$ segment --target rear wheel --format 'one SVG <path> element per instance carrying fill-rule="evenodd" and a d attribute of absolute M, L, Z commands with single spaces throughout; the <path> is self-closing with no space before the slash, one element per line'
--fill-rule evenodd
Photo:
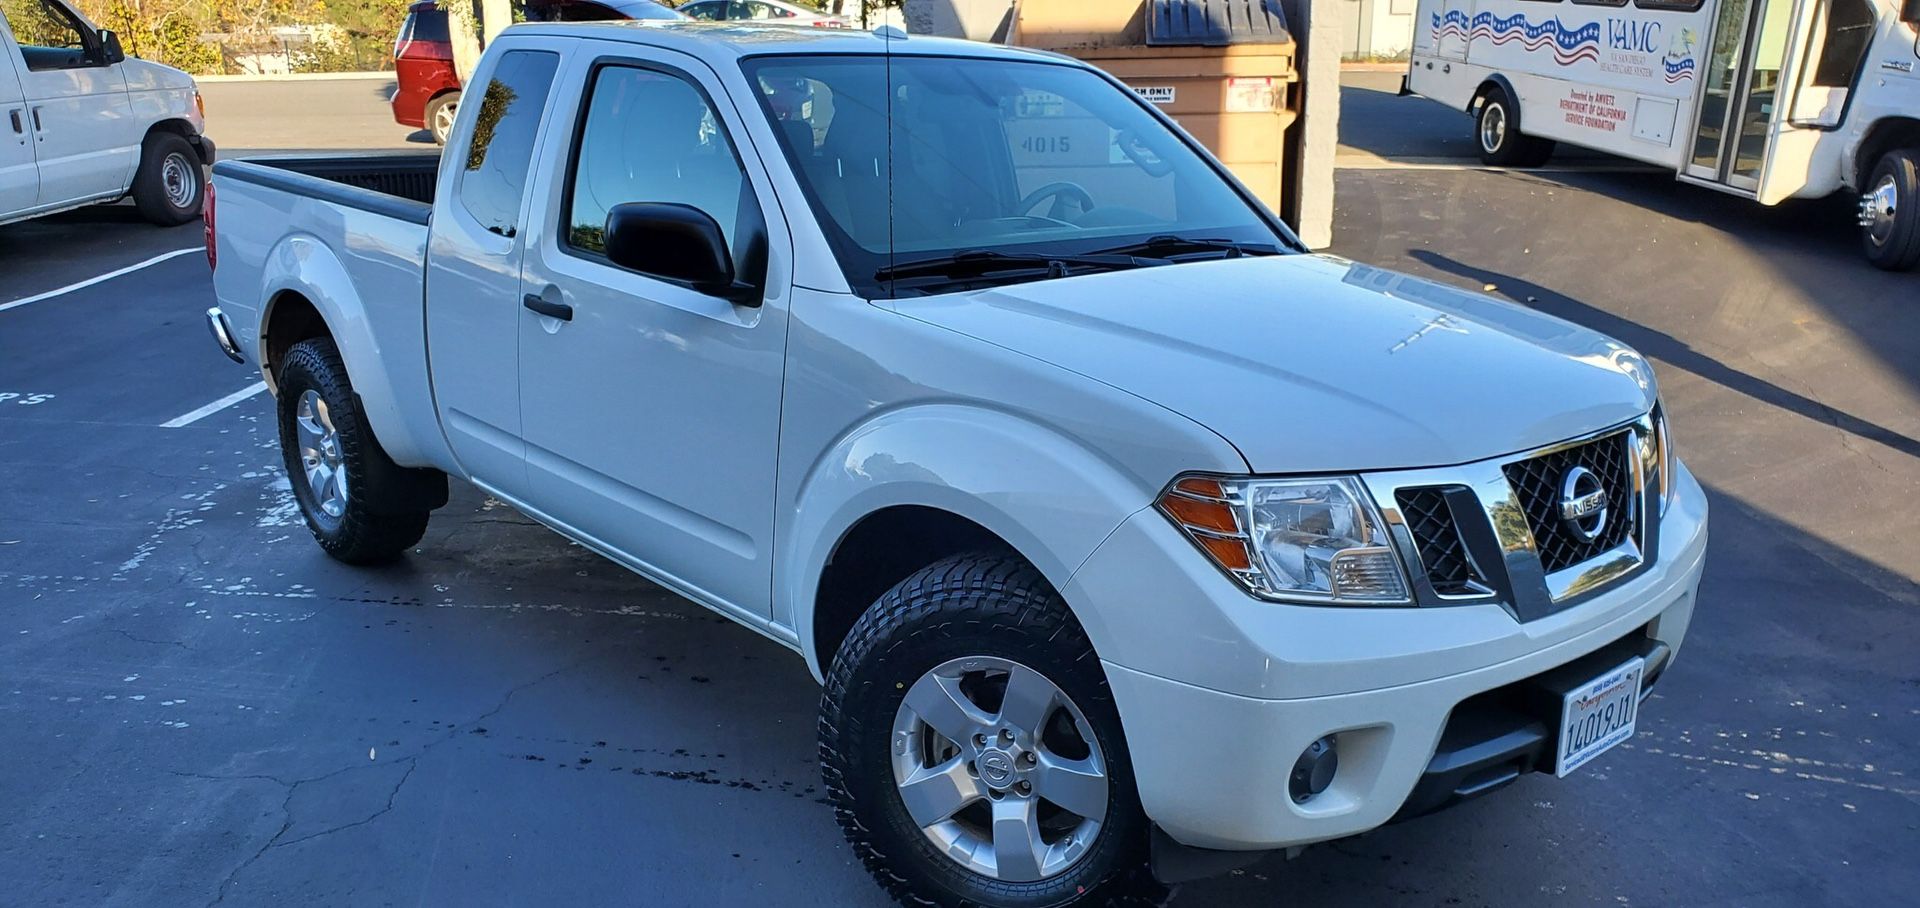
<path fill-rule="evenodd" d="M 445 477 L 432 471 L 407 469 L 394 464 L 372 435 L 333 342 L 316 337 L 294 345 L 285 356 L 279 374 L 278 416 L 283 459 L 296 501 L 314 538 L 331 557 L 352 564 L 373 564 L 393 560 L 423 537 L 431 509 L 445 501 Z"/>
<path fill-rule="evenodd" d="M 143 144 L 142 157 L 130 192 L 142 217 L 159 226 L 178 226 L 199 217 L 204 199 L 205 177 L 198 154 L 183 136 L 169 132 L 153 132 Z"/>
<path fill-rule="evenodd" d="M 1889 152 L 1880 159 L 1867 182 L 1860 209 L 1863 247 L 1868 259 L 1878 267 L 1892 271 L 1907 271 L 1920 265 L 1920 150 L 1905 149 Z"/>
<path fill-rule="evenodd" d="M 828 673 L 819 729 L 823 774 L 844 834 L 876 880 L 903 903 L 945 906 L 1040 906 L 1106 905 L 1162 895 L 1145 870 L 1147 822 L 1137 800 L 1119 717 L 1099 662 L 1065 603 L 1032 566 L 1012 554 L 978 554 L 953 557 L 921 570 L 886 593 L 855 625 Z"/>
<path fill-rule="evenodd" d="M 1483 96 L 1476 114 L 1475 136 L 1483 163 L 1494 166 L 1531 167 L 1542 165 L 1550 158 L 1555 146 L 1553 141 L 1521 134 L 1518 106 L 1503 88 L 1493 87 Z"/>
<path fill-rule="evenodd" d="M 461 92 L 455 91 L 437 96 L 429 101 L 424 112 L 426 126 L 436 144 L 444 146 L 447 142 L 453 127 Z"/>

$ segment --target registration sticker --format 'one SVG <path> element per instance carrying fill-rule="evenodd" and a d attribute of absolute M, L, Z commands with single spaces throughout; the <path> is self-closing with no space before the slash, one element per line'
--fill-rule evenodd
<path fill-rule="evenodd" d="M 1565 695 L 1557 752 L 1556 776 L 1563 778 L 1598 755 L 1633 737 L 1645 661 L 1643 657 L 1636 657 Z"/>

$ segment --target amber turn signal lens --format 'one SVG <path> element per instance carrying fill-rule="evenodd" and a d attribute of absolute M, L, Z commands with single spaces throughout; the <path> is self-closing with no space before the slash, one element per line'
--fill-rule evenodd
<path fill-rule="evenodd" d="M 1222 567 L 1231 571 L 1246 571 L 1252 568 L 1244 539 L 1215 537 L 1195 533 L 1189 535 Z"/>
<path fill-rule="evenodd" d="M 1223 502 L 1198 500 L 1178 495 L 1168 495 L 1162 502 L 1162 507 L 1181 524 L 1193 528 L 1224 534 L 1236 534 L 1240 532 L 1231 507 Z"/>

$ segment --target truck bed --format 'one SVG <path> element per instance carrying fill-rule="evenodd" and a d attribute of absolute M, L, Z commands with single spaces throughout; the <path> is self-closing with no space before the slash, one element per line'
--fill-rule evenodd
<path fill-rule="evenodd" d="M 269 156 L 219 162 L 214 169 L 216 180 L 249 182 L 304 196 L 420 224 L 427 224 L 436 185 L 439 162 L 438 152 L 400 152 L 396 153 L 295 156 Z"/>

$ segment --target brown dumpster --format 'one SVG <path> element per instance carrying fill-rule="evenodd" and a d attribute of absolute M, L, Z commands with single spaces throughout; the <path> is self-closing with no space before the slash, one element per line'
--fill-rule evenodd
<path fill-rule="evenodd" d="M 1054 50 L 1082 59 L 1111 73 L 1168 114 L 1227 165 L 1238 178 L 1274 212 L 1282 212 L 1282 170 L 1286 147 L 1285 134 L 1297 115 L 1295 45 L 1275 0 L 1018 0 L 1007 37 L 1010 44 Z"/>

